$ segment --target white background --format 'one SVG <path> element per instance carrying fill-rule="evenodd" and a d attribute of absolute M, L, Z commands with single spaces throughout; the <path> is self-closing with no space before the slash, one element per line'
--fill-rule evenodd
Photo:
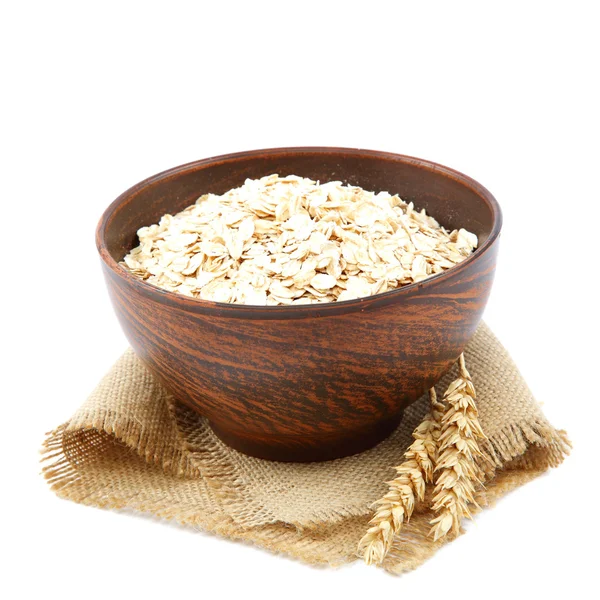
<path fill-rule="evenodd" d="M 2 193 L 0 223 L 2 302 L 2 545 L 5 551 L 0 588 L 3 597 L 169 598 L 212 596 L 404 598 L 464 593 L 493 597 L 593 595 L 580 589 L 595 580 L 591 545 L 597 541 L 598 389 L 595 382 L 600 360 L 597 293 L 599 212 L 598 32 L 593 3 L 371 2 L 220 3 L 7 2 L 0 17 Z M 103 210 L 123 189 L 156 172 L 194 159 L 247 149 L 294 145 L 333 145 L 379 149 L 428 158 L 467 173 L 488 187 L 501 203 L 505 217 L 497 279 L 485 318 L 512 354 L 553 424 L 567 429 L 576 447 L 564 465 L 513 493 L 479 516 L 469 532 L 416 571 L 397 579 L 358 563 L 338 570 L 314 568 L 247 546 L 146 518 L 80 506 L 54 497 L 39 474 L 38 453 L 45 432 L 67 419 L 127 345 L 109 305 L 94 244 L 94 228 Z"/>

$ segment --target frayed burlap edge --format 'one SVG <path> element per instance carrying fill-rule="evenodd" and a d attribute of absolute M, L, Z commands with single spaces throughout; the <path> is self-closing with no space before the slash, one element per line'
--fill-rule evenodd
<path fill-rule="evenodd" d="M 71 433 L 63 425 L 49 434 L 43 449 L 44 475 L 53 490 L 59 497 L 87 505 L 118 510 L 126 509 L 149 514 L 213 533 L 230 539 L 250 543 L 275 553 L 281 553 L 313 565 L 341 566 L 357 559 L 356 546 L 367 525 L 368 516 L 350 518 L 311 530 L 302 530 L 282 523 L 251 528 L 242 528 L 213 501 L 206 510 L 200 510 L 165 490 L 176 489 L 178 480 L 190 480 L 182 474 L 164 471 L 155 464 L 148 463 L 109 434 L 93 429 L 75 434 L 82 437 L 76 441 L 63 439 Z M 477 495 L 476 500 L 482 508 L 492 505 L 501 497 L 545 472 L 549 466 L 557 466 L 555 451 L 561 448 L 567 454 L 570 446 L 565 434 L 562 430 L 553 440 L 529 447 L 526 452 L 504 465 Z M 418 506 L 412 518 L 400 532 L 382 566 L 384 570 L 397 575 L 416 568 L 433 555 L 445 542 L 434 542 L 429 535 L 431 512 Z M 128 454 L 128 467 L 144 476 L 145 485 L 152 484 L 152 478 L 164 485 L 155 498 L 141 497 L 134 489 L 129 497 L 114 492 L 112 485 L 115 467 L 111 459 L 123 464 L 124 452 Z M 89 463 L 83 470 L 68 458 L 72 444 L 104 446 L 99 462 L 105 463 L 94 470 Z M 201 489 L 206 481 L 195 477 L 191 480 L 197 483 L 199 496 L 208 492 Z M 553 452 L 547 453 L 551 445 Z"/>
<path fill-rule="evenodd" d="M 356 547 L 367 526 L 369 516 L 351 517 L 316 529 L 304 530 L 282 523 L 250 528 L 241 527 L 219 507 L 218 495 L 210 502 L 211 506 L 201 510 L 167 493 L 154 498 L 141 497 L 134 491 L 129 497 L 111 489 L 115 466 L 108 459 L 113 451 L 114 459 L 123 463 L 125 453 L 134 470 L 139 472 L 138 481 L 152 486 L 151 475 L 167 490 L 176 486 L 178 480 L 191 480 L 210 487 L 205 480 L 178 468 L 174 469 L 172 460 L 167 458 L 161 466 L 154 460 L 146 463 L 146 456 L 137 456 L 132 449 L 116 439 L 115 434 L 93 428 L 71 432 L 64 425 L 49 434 L 43 449 L 44 474 L 52 490 L 60 497 L 84 504 L 117 510 L 126 509 L 148 514 L 204 530 L 232 539 L 254 544 L 275 553 L 282 553 L 309 564 L 337 566 L 357 560 Z M 569 451 L 570 444 L 564 432 L 534 426 L 518 430 L 512 425 L 485 446 L 489 462 L 501 456 L 504 460 L 512 452 L 515 458 L 504 465 L 476 496 L 481 507 L 489 506 L 510 491 L 535 478 L 552 466 L 558 466 Z M 429 537 L 431 512 L 418 507 L 411 520 L 397 537 L 381 568 L 391 573 L 399 574 L 418 567 L 442 546 L 444 542 L 435 542 Z M 76 450 L 82 448 L 97 448 L 91 455 L 103 463 L 96 471 L 86 457 Z M 211 494 L 207 491 L 199 490 L 199 495 Z M 524 444 L 530 444 L 520 456 Z M 104 449 L 101 453 L 96 450 L 103 445 Z M 127 438 L 135 442 L 136 436 Z M 66 441 L 65 436 L 74 438 Z"/>
<path fill-rule="evenodd" d="M 110 434 L 96 429 L 89 429 L 72 432 L 63 424 L 48 434 L 42 449 L 42 473 L 57 496 L 85 505 L 120 511 L 131 510 L 207 531 L 227 538 L 252 544 L 275 553 L 281 553 L 312 565 L 338 566 L 354 560 L 354 539 L 366 524 L 367 518 L 348 519 L 342 528 L 335 523 L 307 533 L 283 523 L 252 528 L 242 528 L 224 511 L 203 478 L 187 477 L 182 473 L 177 474 L 171 469 L 164 471 L 157 465 L 144 459 Z M 129 495 L 114 487 L 114 482 L 123 476 L 122 469 L 130 471 L 126 476 L 152 493 L 148 496 L 132 485 Z M 181 482 L 192 483 L 193 504 L 178 489 Z M 87 457 L 77 454 L 81 447 L 95 447 L 94 458 L 89 463 Z M 198 507 L 197 501 L 202 498 L 205 506 Z"/>

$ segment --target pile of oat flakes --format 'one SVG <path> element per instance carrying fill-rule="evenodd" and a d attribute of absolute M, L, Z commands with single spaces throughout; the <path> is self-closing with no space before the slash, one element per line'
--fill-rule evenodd
<path fill-rule="evenodd" d="M 423 210 L 419 212 L 397 196 L 384 192 L 375 193 L 336 182 L 320 183 L 302 177 L 270 175 L 257 180 L 246 180 L 243 186 L 221 195 L 205 194 L 195 204 L 175 215 L 164 215 L 158 223 L 138 230 L 139 244 L 120 263 L 138 277 L 160 288 L 205 300 L 253 305 L 294 305 L 349 300 L 369 296 L 422 280 L 450 268 L 464 260 L 477 246 L 477 236 L 463 229 L 448 232 Z"/>

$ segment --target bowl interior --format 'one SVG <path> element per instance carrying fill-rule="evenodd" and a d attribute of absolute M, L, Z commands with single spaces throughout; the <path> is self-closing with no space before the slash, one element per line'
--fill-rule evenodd
<path fill-rule="evenodd" d="M 193 204 L 200 195 L 210 192 L 220 194 L 239 186 L 248 178 L 257 178 L 274 173 L 284 176 L 291 174 L 308 177 L 323 182 L 337 180 L 372 191 L 386 191 L 399 195 L 406 201 L 413 201 L 417 209 L 424 209 L 448 229 L 464 227 L 478 236 L 480 249 L 493 232 L 499 229 L 500 213 L 495 200 L 485 188 L 465 175 L 428 161 L 405 156 L 373 151 L 329 148 L 293 148 L 256 151 L 224 156 L 192 163 L 163 172 L 138 184 L 119 197 L 106 212 L 98 233 L 111 257 L 118 262 L 138 243 L 137 230 L 141 227 L 155 223 L 166 213 L 174 214 Z"/>

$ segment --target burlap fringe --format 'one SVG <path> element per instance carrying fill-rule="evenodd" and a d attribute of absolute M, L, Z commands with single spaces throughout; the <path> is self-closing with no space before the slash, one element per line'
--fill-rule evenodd
<path fill-rule="evenodd" d="M 185 504 L 166 500 L 151 501 L 112 495 L 104 490 L 100 493 L 90 493 L 84 472 L 78 468 L 77 461 L 69 460 L 69 447 L 76 446 L 84 447 L 103 446 L 102 453 L 110 461 L 110 455 L 114 453 L 116 460 L 121 459 L 124 445 L 111 434 L 93 429 L 71 433 L 65 423 L 47 434 L 41 450 L 42 473 L 54 493 L 61 498 L 87 505 L 116 510 L 132 511 L 150 514 L 163 519 L 209 532 L 229 539 L 254 545 L 276 554 L 281 554 L 315 566 L 322 565 L 337 567 L 356 560 L 349 548 L 346 531 L 361 531 L 367 521 L 367 517 L 356 517 L 347 520 L 345 529 L 334 523 L 306 532 L 282 523 L 245 529 L 238 526 L 226 512 L 210 516 L 194 510 L 186 510 Z M 133 448 L 126 448 L 133 455 Z M 186 477 L 181 472 L 178 477 Z"/>
<path fill-rule="evenodd" d="M 357 559 L 356 546 L 367 525 L 369 515 L 348 517 L 342 527 L 338 521 L 315 529 L 301 531 L 284 523 L 243 529 L 225 512 L 209 515 L 186 509 L 184 504 L 173 504 L 170 500 L 155 501 L 128 499 L 108 493 L 90 494 L 87 487 L 78 485 L 84 477 L 78 463 L 86 459 L 68 449 L 78 447 L 79 451 L 103 445 L 102 454 L 110 460 L 110 454 L 121 457 L 125 443 L 119 439 L 129 440 L 128 449 L 132 454 L 143 433 L 128 428 L 100 427 L 72 432 L 64 424 L 47 434 L 42 451 L 43 473 L 51 488 L 58 496 L 80 503 L 104 508 L 133 510 L 209 531 L 227 538 L 253 544 L 275 553 L 281 553 L 313 565 L 323 564 L 339 566 Z M 508 425 L 481 447 L 487 463 L 485 488 L 478 491 L 476 499 L 481 507 L 488 506 L 509 491 L 535 478 L 549 468 L 558 466 L 570 452 L 571 444 L 565 431 L 557 431 L 538 421 L 522 426 Z M 384 570 L 397 575 L 416 568 L 435 553 L 444 542 L 435 542 L 429 537 L 431 513 L 427 508 L 427 498 L 396 538 L 382 565 Z M 139 461 L 147 460 L 175 478 L 198 478 L 198 471 L 177 453 L 166 459 L 144 452 Z M 224 499 L 235 494 L 235 490 L 223 488 L 217 481 L 218 468 L 227 466 L 219 462 L 214 472 L 201 474 Z M 76 454 L 80 459 L 71 460 Z"/>
<path fill-rule="evenodd" d="M 481 449 L 486 459 L 481 467 L 493 476 L 496 468 L 508 468 L 507 463 L 519 456 L 523 455 L 523 460 L 527 459 L 526 463 L 519 463 L 533 469 L 542 468 L 557 467 L 570 452 L 572 445 L 565 430 L 556 430 L 541 421 L 536 420 L 523 425 L 508 424 L 496 435 L 482 444 Z M 536 448 L 543 449 L 544 453 L 529 453 Z M 485 469 L 485 463 L 496 467 L 490 472 L 490 466 Z"/>

